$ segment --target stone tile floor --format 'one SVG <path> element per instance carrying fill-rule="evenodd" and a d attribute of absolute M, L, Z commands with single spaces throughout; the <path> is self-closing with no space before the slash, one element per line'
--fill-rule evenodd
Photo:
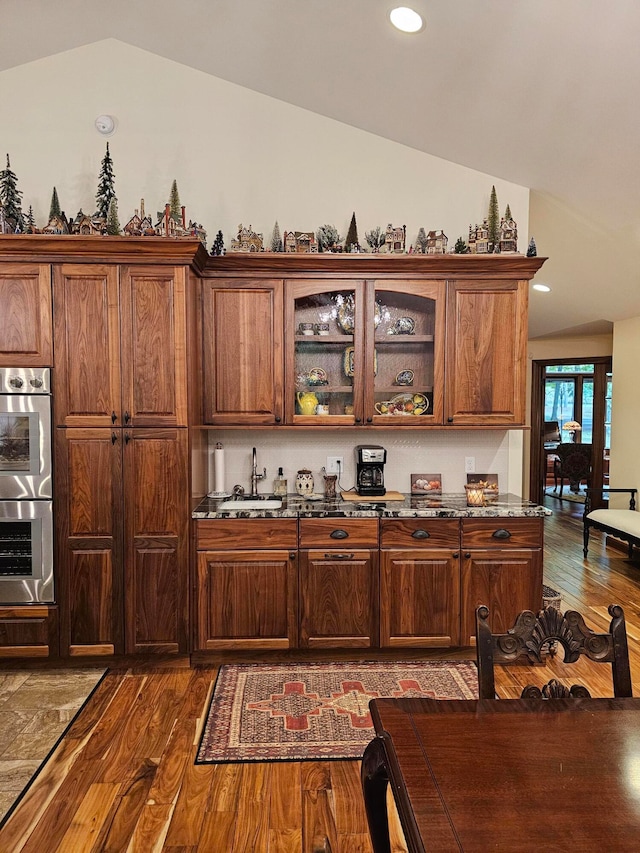
<path fill-rule="evenodd" d="M 40 766 L 105 672 L 105 668 L 44 670 L 4 670 L 0 669 L 0 821 L 8 811 Z"/>

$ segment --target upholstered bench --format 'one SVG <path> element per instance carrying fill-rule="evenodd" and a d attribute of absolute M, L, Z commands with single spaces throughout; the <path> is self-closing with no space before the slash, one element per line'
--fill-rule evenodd
<path fill-rule="evenodd" d="M 584 557 L 586 558 L 588 552 L 589 532 L 593 529 L 612 535 L 628 543 L 628 555 L 630 560 L 633 555 L 633 546 L 640 547 L 640 512 L 636 511 L 635 496 L 637 489 L 608 489 L 608 494 L 619 492 L 630 494 L 629 509 L 602 509 L 590 510 L 590 492 L 588 488 L 583 519 Z"/>

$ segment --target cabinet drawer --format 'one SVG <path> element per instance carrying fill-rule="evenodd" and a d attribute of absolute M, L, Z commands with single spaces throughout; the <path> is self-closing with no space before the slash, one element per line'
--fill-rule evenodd
<path fill-rule="evenodd" d="M 378 547 L 378 519 L 369 518 L 363 519 L 335 518 L 319 518 L 317 519 L 301 519 L 299 544 L 301 548 L 321 547 L 340 548 L 344 545 L 364 547 Z"/>
<path fill-rule="evenodd" d="M 452 548 L 456 550 L 459 546 L 460 524 L 458 519 L 404 518 L 395 518 L 391 519 L 382 519 L 380 523 L 380 548 L 395 548 L 399 547 L 412 549 L 427 548 Z"/>
<path fill-rule="evenodd" d="M 196 521 L 196 546 L 198 550 L 225 550 L 247 548 L 259 550 L 268 548 L 297 549 L 297 519 L 290 518 L 284 519 L 258 518 L 256 519 L 209 519 Z"/>
<path fill-rule="evenodd" d="M 480 519 L 466 518 L 462 519 L 462 548 L 541 548 L 543 543 L 543 518 L 504 518 L 486 518 Z"/>

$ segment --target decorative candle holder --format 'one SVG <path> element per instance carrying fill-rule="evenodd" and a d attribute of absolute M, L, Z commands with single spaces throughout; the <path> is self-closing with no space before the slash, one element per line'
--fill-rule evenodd
<path fill-rule="evenodd" d="M 467 506 L 485 506 L 485 500 L 484 487 L 477 484 L 465 484 Z"/>

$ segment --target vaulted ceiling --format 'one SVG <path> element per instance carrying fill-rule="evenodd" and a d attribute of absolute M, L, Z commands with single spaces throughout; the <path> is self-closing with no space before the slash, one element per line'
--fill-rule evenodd
<path fill-rule="evenodd" d="M 591 0 L 455 0 L 415 0 L 410 4 L 424 15 L 426 28 L 412 37 L 393 30 L 386 19 L 393 0 L 114 0 L 93 4 L 82 0 L 0 0 L 0 70 L 111 37 L 249 88 L 443 158 L 531 188 L 531 233 L 551 213 L 554 218 L 554 251 L 566 253 L 563 262 L 548 267 L 553 293 L 531 303 L 534 336 L 576 329 L 603 331 L 612 320 L 640 315 L 640 286 L 635 263 L 640 237 L 640 49 L 640 4 L 635 0 L 596 3 Z M 563 222 L 574 232 L 585 234 L 567 247 L 558 231 Z M 607 281 L 589 254 L 606 253 Z M 568 294 L 580 288 L 579 306 Z M 585 255 L 573 269 L 571 256 Z M 539 252 L 553 257 L 550 245 Z"/>

